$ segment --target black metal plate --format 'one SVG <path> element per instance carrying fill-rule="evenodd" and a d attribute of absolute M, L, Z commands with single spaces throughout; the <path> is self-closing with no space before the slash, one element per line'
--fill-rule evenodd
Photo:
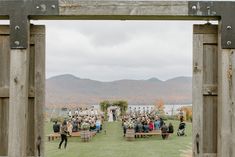
<path fill-rule="evenodd" d="M 189 10 L 188 14 L 194 16 L 203 16 L 208 17 L 213 16 L 217 16 L 221 18 L 221 25 L 222 23 L 221 30 L 221 45 L 223 49 L 235 49 L 235 18 L 234 20 L 235 12 L 235 2 L 229 1 L 190 1 L 189 4 Z"/>
<path fill-rule="evenodd" d="M 41 15 L 39 16 L 48 15 L 59 15 L 59 4 L 58 0 L 29 0 L 25 1 L 21 0 L 0 0 L 0 15 L 6 15 L 10 17 L 10 42 L 11 48 L 16 49 L 23 49 L 28 47 L 29 32 L 30 28 L 29 23 L 29 19 L 30 15 Z"/>

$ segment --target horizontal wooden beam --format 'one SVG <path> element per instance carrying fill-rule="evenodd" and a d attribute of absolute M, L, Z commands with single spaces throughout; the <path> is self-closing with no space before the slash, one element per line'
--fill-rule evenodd
<path fill-rule="evenodd" d="M 59 15 L 51 16 L 30 16 L 30 19 L 53 20 L 84 20 L 82 19 L 89 20 L 205 20 L 207 19 L 216 20 L 219 18 L 212 16 L 208 17 L 198 16 L 192 16 L 188 14 L 189 1 L 158 1 L 140 0 L 142 1 L 137 0 L 133 1 L 134 0 L 59 0 Z"/>
<path fill-rule="evenodd" d="M 0 98 L 9 98 L 9 87 L 0 87 Z M 29 94 L 29 98 L 33 98 L 35 96 L 35 92 L 33 87 L 30 87 L 29 91 L 28 89 Z"/>
<path fill-rule="evenodd" d="M 6 87 L 2 87 L 4 88 L 0 88 L 0 98 L 4 97 L 5 98 L 9 97 L 9 86 L 8 88 Z"/>

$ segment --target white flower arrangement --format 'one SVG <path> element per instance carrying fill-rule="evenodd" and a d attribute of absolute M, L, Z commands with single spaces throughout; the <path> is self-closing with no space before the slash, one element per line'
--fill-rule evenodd
<path fill-rule="evenodd" d="M 81 130 L 89 130 L 90 128 L 90 124 L 85 122 L 84 121 L 81 125 Z"/>
<path fill-rule="evenodd" d="M 135 125 L 133 121 L 128 121 L 127 123 L 127 127 L 128 129 L 132 129 L 136 126 Z"/>

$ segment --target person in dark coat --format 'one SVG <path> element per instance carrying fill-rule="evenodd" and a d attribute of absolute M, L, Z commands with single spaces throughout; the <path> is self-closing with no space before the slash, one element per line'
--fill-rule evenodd
<path fill-rule="evenodd" d="M 56 123 L 58 122 L 56 120 L 53 126 L 53 129 L 54 133 L 59 133 L 60 131 L 60 125 Z"/>
<path fill-rule="evenodd" d="M 164 141 L 168 136 L 168 128 L 165 124 L 164 122 L 161 128 L 162 136 L 162 137 Z"/>
<path fill-rule="evenodd" d="M 173 123 L 169 123 L 168 129 L 168 133 L 174 133 L 174 128 L 172 124 Z"/>

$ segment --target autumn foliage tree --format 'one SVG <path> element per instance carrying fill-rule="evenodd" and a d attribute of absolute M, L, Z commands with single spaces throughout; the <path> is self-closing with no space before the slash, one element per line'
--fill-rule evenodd
<path fill-rule="evenodd" d="M 154 104 L 157 114 L 164 115 L 165 114 L 164 110 L 165 106 L 164 101 L 161 99 L 160 99 L 156 101 L 155 106 Z"/>
<path fill-rule="evenodd" d="M 192 121 L 192 107 L 190 106 L 185 106 L 187 107 L 182 107 L 181 109 L 184 113 L 185 111 L 186 116 L 186 118 L 185 116 L 186 120 Z"/>

